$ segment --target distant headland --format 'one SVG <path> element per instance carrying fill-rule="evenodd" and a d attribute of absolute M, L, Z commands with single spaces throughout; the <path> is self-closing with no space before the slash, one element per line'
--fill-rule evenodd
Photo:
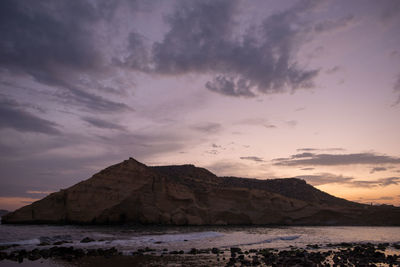
<path fill-rule="evenodd" d="M 89 179 L 50 195 L 42 199 L 3 216 L 2 223 L 35 223 L 84 224 L 117 224 L 128 223 L 174 225 L 395 225 L 400 226 L 400 208 L 391 206 L 370 206 L 335 197 L 319 190 L 308 184 L 303 180 L 293 178 L 264 180 L 232 177 L 219 177 L 207 170 L 193 165 L 169 166 L 147 166 L 130 157 L 129 159 L 111 166 L 94 175 Z"/>

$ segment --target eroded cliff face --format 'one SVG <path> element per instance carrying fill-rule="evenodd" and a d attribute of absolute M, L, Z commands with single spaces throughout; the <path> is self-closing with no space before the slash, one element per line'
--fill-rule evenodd
<path fill-rule="evenodd" d="M 192 165 L 153 167 L 149 167 L 131 158 L 130 159 L 105 169 L 92 177 L 67 189 L 52 194 L 43 199 L 9 214 L 3 217 L 3 223 L 128 223 L 183 225 L 222 225 L 233 224 L 304 225 L 400 225 L 400 209 L 392 207 L 379 208 L 359 204 L 336 198 L 318 190 L 298 179 L 261 180 L 227 177 L 221 178 L 202 168 L 197 168 Z"/>
<path fill-rule="evenodd" d="M 79 183 L 67 189 L 51 194 L 43 199 L 22 208 L 14 212 L 3 218 L 3 222 L 54 222 L 89 223 L 96 222 L 97 217 L 104 211 L 118 205 L 132 194 L 151 184 L 156 176 L 153 171 L 146 166 L 133 159 L 131 159 L 109 167 L 96 174 L 89 179 Z"/>

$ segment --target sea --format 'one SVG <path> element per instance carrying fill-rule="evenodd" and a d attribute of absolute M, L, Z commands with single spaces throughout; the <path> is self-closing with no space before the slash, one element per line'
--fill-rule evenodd
<path fill-rule="evenodd" d="M 18 244 L 18 249 L 33 250 L 39 244 L 43 242 L 52 243 L 60 241 L 69 241 L 65 246 L 72 246 L 76 248 L 108 248 L 115 247 L 124 254 L 129 255 L 133 252 L 147 247 L 155 250 L 155 253 L 160 253 L 164 250 L 173 251 L 188 251 L 192 248 L 203 249 L 216 247 L 221 249 L 233 247 L 239 247 L 243 249 L 251 249 L 268 248 L 285 249 L 294 247 L 305 248 L 311 244 L 317 244 L 321 246 L 343 242 L 352 243 L 400 243 L 400 227 L 352 227 L 346 226 L 340 227 L 336 226 L 328 227 L 311 226 L 301 227 L 272 227 L 250 226 L 140 226 L 134 225 L 112 226 L 40 225 L 8 225 L 0 224 L 0 246 Z M 7 261 L 0 261 L 0 266 L 15 266 Z M 80 242 L 87 237 L 96 241 L 86 243 Z"/>

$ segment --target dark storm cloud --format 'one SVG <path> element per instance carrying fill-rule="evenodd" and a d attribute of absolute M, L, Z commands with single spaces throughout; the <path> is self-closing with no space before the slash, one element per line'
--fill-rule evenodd
<path fill-rule="evenodd" d="M 257 96 L 251 91 L 251 86 L 250 82 L 245 80 L 246 79 L 240 79 L 236 81 L 235 82 L 235 77 L 228 77 L 220 75 L 219 75 L 212 80 L 214 81 L 208 81 L 205 85 L 205 87 L 211 91 L 225 95 L 232 96 L 253 97 Z"/>
<path fill-rule="evenodd" d="M 89 91 L 88 87 L 79 86 L 79 76 L 83 74 L 94 74 L 101 71 L 104 66 L 104 55 L 100 52 L 101 48 L 97 44 L 95 36 L 95 26 L 98 21 L 110 19 L 119 1 L 114 3 L 100 0 L 95 2 L 83 1 L 13 1 L 5 0 L 0 2 L 0 67 L 14 73 L 25 74 L 34 78 L 38 83 L 55 87 L 59 90 L 54 90 L 53 96 L 63 103 L 81 106 L 89 110 L 108 112 L 127 110 L 129 108 L 125 104 L 114 102 Z"/>
<path fill-rule="evenodd" d="M 60 64 L 73 67 L 82 70 L 93 67 L 98 61 L 98 55 L 91 45 L 91 33 L 86 27 L 87 24 L 96 19 L 95 9 L 85 1 L 37 1 L 33 2 L 27 1 L 14 1 L 5 0 L 0 2 L 0 29 L 2 40 L 0 43 L 0 59 L 1 65 L 8 67 L 26 71 L 33 74 L 51 70 L 52 64 Z"/>
<path fill-rule="evenodd" d="M 23 106 L 12 100 L 4 99 L 0 99 L 0 129 L 9 128 L 22 132 L 34 132 L 48 134 L 53 135 L 60 134 L 60 132 L 57 128 L 58 125 L 55 123 L 41 118 L 25 110 L 24 110 Z"/>
<path fill-rule="evenodd" d="M 256 162 L 264 162 L 264 160 L 262 158 L 254 156 L 249 156 L 245 157 L 240 157 L 240 159 L 244 160 L 248 160 Z"/>
<path fill-rule="evenodd" d="M 373 153 L 366 153 L 344 154 L 327 154 L 305 153 L 295 154 L 288 158 L 284 158 L 274 159 L 274 165 L 285 166 L 298 166 L 309 165 L 313 166 L 322 165 L 328 166 L 339 165 L 366 164 L 400 164 L 400 158 L 385 155 L 381 155 Z"/>
<path fill-rule="evenodd" d="M 86 110 L 97 112 L 119 112 L 131 110 L 132 111 L 133 109 L 123 103 L 109 100 L 99 95 L 94 94 L 84 90 L 86 89 L 81 89 L 60 81 L 60 85 L 64 84 L 63 88 L 68 90 L 60 92 L 53 93 L 58 97 L 60 102 L 69 105 L 76 105 L 81 107 Z"/>
<path fill-rule="evenodd" d="M 372 168 L 370 172 L 371 174 L 376 172 L 385 171 L 388 169 L 384 167 L 375 167 L 373 168 Z"/>
<path fill-rule="evenodd" d="M 146 72 L 150 72 L 151 70 L 150 64 L 151 64 L 150 52 L 146 43 L 144 37 L 134 32 L 131 32 L 128 38 L 128 47 L 129 52 L 128 56 L 124 57 L 120 59 L 116 58 L 113 59 L 116 64 L 122 66 L 131 68 L 135 70 Z"/>
<path fill-rule="evenodd" d="M 120 112 L 130 110 L 126 104 L 110 100 L 98 93 L 115 93 L 124 89 L 102 85 L 96 80 L 96 75 L 120 68 L 147 73 L 173 75 L 193 73 L 210 74 L 214 77 L 204 85 L 210 90 L 225 95 L 248 97 L 254 97 L 258 93 L 275 93 L 292 89 L 313 87 L 313 79 L 319 71 L 303 69 L 295 59 L 296 52 L 308 33 L 312 32 L 312 27 L 303 21 L 302 16 L 314 7 L 317 1 L 305 0 L 287 10 L 267 17 L 260 25 L 241 30 L 237 18 L 240 11 L 236 1 L 208 1 L 178 2 L 175 11 L 168 16 L 169 28 L 162 41 L 155 43 L 133 30 L 119 41 L 127 46 L 115 54 L 108 49 L 111 45 L 102 43 L 104 33 L 101 25 L 111 27 L 119 7 L 123 5 L 129 8 L 131 18 L 139 6 L 138 1 L 65 1 L 15 1 L 5 0 L 0 2 L 0 67 L 15 73 L 25 74 L 34 78 L 37 82 L 56 88 L 52 96 L 63 103 L 83 108 L 87 111 L 106 112 Z M 81 75 L 88 75 L 90 81 L 83 81 Z"/>
<path fill-rule="evenodd" d="M 153 48 L 154 72 L 169 75 L 177 75 L 191 73 L 214 74 L 213 80 L 207 82 L 205 86 L 210 90 L 224 95 L 248 97 L 253 97 L 258 93 L 271 93 L 282 92 L 288 89 L 308 88 L 313 86 L 313 79 L 317 74 L 318 70 L 303 70 L 294 59 L 294 54 L 301 43 L 305 34 L 309 31 L 299 17 L 315 5 L 316 1 L 302 1 L 288 10 L 272 15 L 264 20 L 261 25 L 247 30 L 240 36 L 233 30 L 237 28 L 236 16 L 238 9 L 237 1 L 192 1 L 190 2 L 182 2 L 178 5 L 174 14 L 167 18 L 171 28 L 162 41 L 154 44 Z"/>
<path fill-rule="evenodd" d="M 123 131 L 126 130 L 124 127 L 118 124 L 112 122 L 108 120 L 105 120 L 92 117 L 82 117 L 82 121 L 83 120 L 93 126 L 98 127 L 96 128 L 110 129 Z"/>

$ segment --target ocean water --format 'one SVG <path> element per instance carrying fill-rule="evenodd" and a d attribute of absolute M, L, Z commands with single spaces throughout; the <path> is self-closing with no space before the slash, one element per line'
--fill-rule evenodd
<path fill-rule="evenodd" d="M 400 227 L 263 227 L 241 226 L 205 226 L 199 227 L 134 226 L 82 226 L 24 225 L 0 225 L 0 245 L 16 244 L 21 245 L 17 248 L 33 249 L 41 242 L 53 243 L 59 241 L 70 241 L 64 246 L 70 246 L 86 248 L 106 248 L 115 247 L 125 254 L 129 254 L 137 249 L 148 247 L 160 252 L 164 249 L 188 251 L 192 248 L 202 249 L 215 247 L 226 248 L 237 246 L 243 249 L 260 248 L 273 248 L 284 249 L 293 246 L 300 248 L 312 244 L 326 245 L 330 243 L 350 242 L 363 243 L 381 243 L 385 242 L 394 243 L 400 243 Z M 97 241 L 87 243 L 79 242 L 87 236 Z"/>

